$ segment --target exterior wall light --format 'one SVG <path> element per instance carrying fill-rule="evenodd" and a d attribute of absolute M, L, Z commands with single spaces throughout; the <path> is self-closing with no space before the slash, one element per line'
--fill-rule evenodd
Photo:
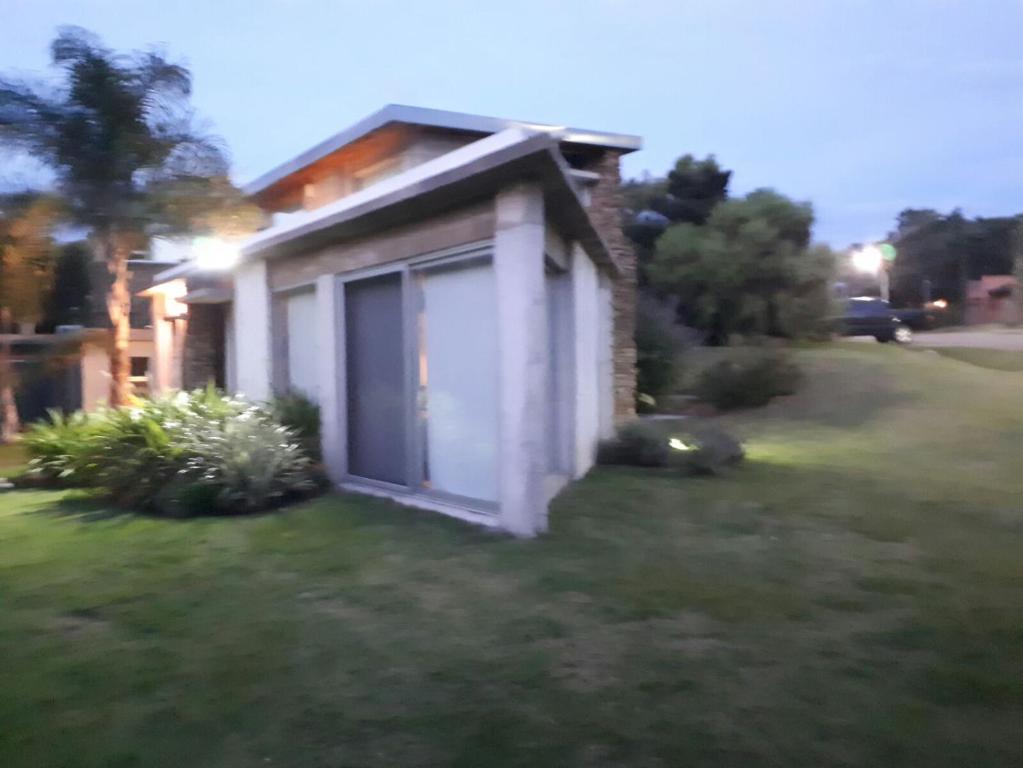
<path fill-rule="evenodd" d="M 229 270 L 238 263 L 241 255 L 236 244 L 215 237 L 198 237 L 193 240 L 192 247 L 194 263 L 202 270 L 219 271 Z"/>

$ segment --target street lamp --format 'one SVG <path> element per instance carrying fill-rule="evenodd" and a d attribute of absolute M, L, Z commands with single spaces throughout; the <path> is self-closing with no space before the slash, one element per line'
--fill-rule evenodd
<path fill-rule="evenodd" d="M 879 281 L 882 299 L 887 302 L 890 298 L 890 284 L 888 271 L 885 264 L 887 260 L 881 247 L 874 245 L 868 245 L 854 251 L 851 255 L 852 265 L 858 271 L 863 273 L 877 276 Z"/>

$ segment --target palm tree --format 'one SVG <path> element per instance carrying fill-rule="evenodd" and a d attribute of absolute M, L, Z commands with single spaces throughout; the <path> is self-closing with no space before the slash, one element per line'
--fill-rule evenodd
<path fill-rule="evenodd" d="M 20 429 L 20 420 L 15 399 L 15 372 L 10 341 L 5 335 L 16 331 L 22 323 L 35 324 L 41 319 L 52 278 L 54 264 L 51 231 L 58 209 L 56 200 L 25 195 L 11 195 L 0 199 L 0 445 L 12 441 Z"/>
<path fill-rule="evenodd" d="M 128 261 L 132 251 L 145 247 L 150 236 L 188 230 L 192 223 L 181 216 L 182 211 L 196 211 L 195 199 L 206 194 L 222 198 L 224 189 L 235 189 L 226 181 L 227 161 L 219 142 L 197 129 L 189 101 L 192 80 L 188 70 L 156 52 L 119 55 L 102 46 L 97 38 L 78 27 L 61 28 L 51 47 L 51 59 L 61 76 L 58 86 L 51 87 L 0 77 L 0 143 L 29 153 L 54 171 L 56 188 L 73 223 L 88 228 L 113 280 L 106 301 L 111 327 L 110 360 L 111 385 L 109 403 L 123 406 L 130 398 L 129 370 L 130 296 Z"/>

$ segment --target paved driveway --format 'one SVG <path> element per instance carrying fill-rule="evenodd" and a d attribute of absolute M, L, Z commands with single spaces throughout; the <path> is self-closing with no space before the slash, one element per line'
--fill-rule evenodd
<path fill-rule="evenodd" d="M 913 345 L 924 347 L 970 347 L 1023 352 L 1023 329 L 991 328 L 979 329 L 919 332 L 914 334 Z"/>

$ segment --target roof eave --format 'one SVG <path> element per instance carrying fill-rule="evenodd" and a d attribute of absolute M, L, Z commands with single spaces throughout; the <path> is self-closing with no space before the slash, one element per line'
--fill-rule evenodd
<path fill-rule="evenodd" d="M 570 169 L 558 151 L 556 141 L 546 134 L 538 134 L 462 165 L 413 182 L 405 186 L 352 207 L 242 246 L 242 259 L 278 258 L 319 247 L 331 243 L 366 235 L 385 228 L 440 214 L 456 206 L 494 195 L 502 186 L 519 181 L 534 181 L 542 183 L 550 217 L 578 241 L 595 262 L 617 274 L 620 268 L 586 211 L 577 186 L 569 175 Z"/>
<path fill-rule="evenodd" d="M 285 178 L 373 132 L 389 124 L 396 123 L 486 134 L 493 134 L 509 128 L 517 127 L 547 133 L 556 137 L 558 141 L 602 147 L 628 153 L 642 149 L 642 138 L 634 135 L 603 132 L 552 125 L 395 104 L 390 104 L 242 186 L 245 195 L 253 195 L 264 191 Z"/>

